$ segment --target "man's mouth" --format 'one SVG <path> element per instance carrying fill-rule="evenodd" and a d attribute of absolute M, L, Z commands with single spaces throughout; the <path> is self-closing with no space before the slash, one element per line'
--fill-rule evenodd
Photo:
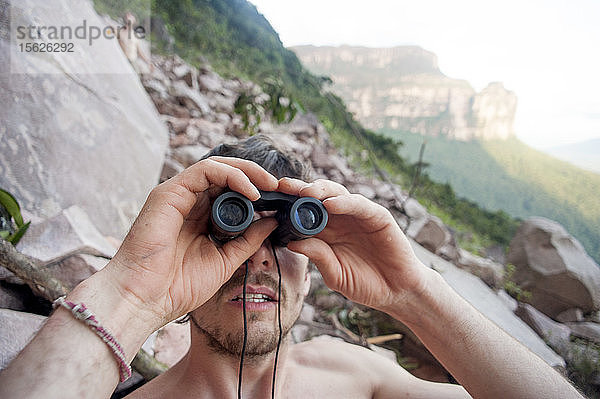
<path fill-rule="evenodd" d="M 258 303 L 267 302 L 277 302 L 275 299 L 270 296 L 266 294 L 258 293 L 246 293 L 246 302 Z M 239 294 L 231 299 L 231 301 L 238 302 L 242 302 L 243 300 L 243 294 Z"/>

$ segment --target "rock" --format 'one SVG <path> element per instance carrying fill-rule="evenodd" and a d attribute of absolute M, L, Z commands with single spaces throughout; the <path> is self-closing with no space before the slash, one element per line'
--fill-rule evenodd
<path fill-rule="evenodd" d="M 428 216 L 427 218 L 411 221 L 406 234 L 415 239 L 420 244 L 432 252 L 435 253 L 442 247 L 449 242 L 451 237 L 449 232 L 441 220 L 434 216 Z"/>
<path fill-rule="evenodd" d="M 543 340 L 526 324 L 512 312 L 491 288 L 478 278 L 433 254 L 411 239 L 409 240 L 416 255 L 425 265 L 435 265 L 435 268 L 452 288 L 485 316 L 544 360 L 551 366 L 565 366 L 564 360 L 547 346 Z"/>
<path fill-rule="evenodd" d="M 153 349 L 156 359 L 170 367 L 177 363 L 187 352 L 189 348 L 191 340 L 189 323 L 181 324 L 171 322 L 159 330 L 156 336 Z"/>
<path fill-rule="evenodd" d="M 62 260 L 58 263 L 47 266 L 47 270 L 51 272 L 51 275 L 64 283 L 68 290 L 72 290 L 82 281 L 86 279 L 96 272 L 104 267 L 108 263 L 108 259 L 83 254 L 81 255 L 74 255 Z"/>
<path fill-rule="evenodd" d="M 595 323 L 591 322 L 570 322 L 565 323 L 570 329 L 573 335 L 593 342 L 600 345 L 600 324 Z"/>
<path fill-rule="evenodd" d="M 584 318 L 582 310 L 577 308 L 571 308 L 562 312 L 556 316 L 556 320 L 562 323 L 571 322 L 580 322 L 584 320 Z"/>
<path fill-rule="evenodd" d="M 199 75 L 198 80 L 200 90 L 204 91 L 213 92 L 220 92 L 222 85 L 222 81 L 219 75 L 215 73 L 211 72 L 210 73 L 206 73 Z"/>
<path fill-rule="evenodd" d="M 16 311 L 8 309 L 0 309 L 0 370 L 4 369 L 15 356 L 25 347 L 42 325 L 46 318 L 38 315 Z"/>
<path fill-rule="evenodd" d="M 199 90 L 198 81 L 197 82 L 198 72 L 196 69 L 191 67 L 187 64 L 182 64 L 173 68 L 173 71 L 172 71 L 178 80 L 183 80 L 188 86 L 194 90 Z"/>
<path fill-rule="evenodd" d="M 458 250 L 459 256 L 457 261 L 455 264 L 459 267 L 466 270 L 479 277 L 489 286 L 495 288 L 500 287 L 502 284 L 504 276 L 504 267 L 501 265 L 489 259 L 484 259 L 460 248 Z"/>
<path fill-rule="evenodd" d="M 395 199 L 393 188 L 390 184 L 386 183 L 382 183 L 375 186 L 375 188 L 376 196 L 383 200 L 390 201 Z"/>
<path fill-rule="evenodd" d="M 323 294 L 317 295 L 314 301 L 315 307 L 322 309 L 327 309 L 329 310 L 337 308 L 343 308 L 346 304 L 346 300 L 341 295 L 334 292 L 330 292 L 329 294 Z"/>
<path fill-rule="evenodd" d="M 206 99 L 198 92 L 189 87 L 185 82 L 181 81 L 175 81 L 170 88 L 170 94 L 175 97 L 184 104 L 187 108 L 191 110 L 195 110 L 199 111 L 203 115 L 208 115 L 212 112 Z"/>
<path fill-rule="evenodd" d="M 451 234 L 450 240 L 448 242 L 438 249 L 437 254 L 446 260 L 456 263 L 459 258 L 459 248 L 456 241 L 454 234 Z"/>
<path fill-rule="evenodd" d="M 426 210 L 416 199 L 412 198 L 408 198 L 404 203 L 404 211 L 406 215 L 413 219 L 423 219 L 429 216 Z"/>
<path fill-rule="evenodd" d="M 10 309 L 18 311 L 26 311 L 26 296 L 22 292 L 23 287 L 18 286 L 12 284 L 0 283 L 0 308 L 6 309 Z"/>
<path fill-rule="evenodd" d="M 174 160 L 178 162 L 186 168 L 195 163 L 203 157 L 210 149 L 210 148 L 200 145 L 186 145 L 177 148 L 173 150 L 172 156 Z"/>
<path fill-rule="evenodd" d="M 167 87 L 160 81 L 155 79 L 144 79 L 143 82 L 144 87 L 148 93 L 156 93 L 159 97 L 166 100 L 169 96 Z"/>
<path fill-rule="evenodd" d="M 515 314 L 528 324 L 531 328 L 553 348 L 561 352 L 565 351 L 569 343 L 571 333 L 571 329 L 567 326 L 554 321 L 530 305 L 525 303 L 520 303 L 517 308 Z"/>
<path fill-rule="evenodd" d="M 192 140 L 185 134 L 180 134 L 178 135 L 172 135 L 169 140 L 170 145 L 171 149 L 174 149 L 179 147 L 192 145 L 194 144 Z"/>
<path fill-rule="evenodd" d="M 311 337 L 311 329 L 309 326 L 301 324 L 296 324 L 291 328 L 290 332 L 294 343 L 299 343 L 310 339 Z"/>
<path fill-rule="evenodd" d="M 511 311 L 515 312 L 517 310 L 518 306 L 518 302 L 504 290 L 502 289 L 497 292 L 497 295 Z"/>
<path fill-rule="evenodd" d="M 96 228 L 87 215 L 80 207 L 75 205 L 64 210 L 58 215 L 39 224 L 32 224 L 17 246 L 18 250 L 26 255 L 37 259 L 46 264 L 58 261 L 79 252 L 110 258 L 116 253 L 115 249 Z"/>
<path fill-rule="evenodd" d="M 209 103 L 212 109 L 216 112 L 226 113 L 229 114 L 234 112 L 235 103 L 238 97 L 226 97 L 220 94 L 216 94 L 209 97 Z"/>
<path fill-rule="evenodd" d="M 188 109 L 183 106 L 166 101 L 165 101 L 153 93 L 151 96 L 158 111 L 162 115 L 170 115 L 175 117 L 184 118 L 191 118 L 191 113 Z"/>
<path fill-rule="evenodd" d="M 161 174 L 160 181 L 161 183 L 180 173 L 185 169 L 184 166 L 175 160 L 170 158 L 166 158 L 163 167 Z"/>
<path fill-rule="evenodd" d="M 221 113 L 216 113 L 214 116 L 214 122 L 220 125 L 225 126 L 226 126 L 231 122 L 232 118 L 226 113 L 219 112 Z"/>
<path fill-rule="evenodd" d="M 201 143 L 207 146 L 213 147 L 221 143 L 225 134 L 225 128 L 222 124 L 211 122 L 207 120 L 203 119 L 193 119 L 190 123 L 190 125 L 196 127 L 199 133 L 197 137 Z"/>
<path fill-rule="evenodd" d="M 312 322 L 314 319 L 316 312 L 315 308 L 311 305 L 307 303 L 304 303 L 299 318 L 299 320 L 306 322 Z"/>
<path fill-rule="evenodd" d="M 531 292 L 531 298 L 526 301 L 553 319 L 562 312 L 570 308 L 580 308 L 585 313 L 600 309 L 600 268 L 587 254 L 580 243 L 574 238 L 559 224 L 548 219 L 536 217 L 526 220 L 520 227 L 510 244 L 507 262 L 515 265 L 514 281 L 524 289 Z"/>
<path fill-rule="evenodd" d="M 187 128 L 190 123 L 190 118 L 181 118 L 175 117 L 168 115 L 161 115 L 161 119 L 166 123 L 169 129 L 170 133 L 174 134 L 178 134 L 185 133 Z"/>
<path fill-rule="evenodd" d="M 15 52 L 9 48 L 9 43 L 3 35 L 0 41 L 0 65 L 6 66 L 0 73 L 0 121 L 0 186 L 13 194 L 23 208 L 42 218 L 47 218 L 74 204 L 79 204 L 90 216 L 94 224 L 104 234 L 124 237 L 150 190 L 157 183 L 167 144 L 167 130 L 161 122 L 147 93 L 115 40 L 96 40 L 91 47 L 85 40 L 73 39 L 77 50 L 67 57 L 60 53 Z M 83 20 L 90 26 L 105 26 L 89 2 L 78 4 L 63 0 L 51 3 L 40 0 L 8 0 L 0 3 L 0 14 L 9 17 L 0 19 L 0 32 L 10 32 L 9 21 L 27 26 L 80 26 Z M 19 9 L 18 13 L 11 12 L 11 3 Z"/>

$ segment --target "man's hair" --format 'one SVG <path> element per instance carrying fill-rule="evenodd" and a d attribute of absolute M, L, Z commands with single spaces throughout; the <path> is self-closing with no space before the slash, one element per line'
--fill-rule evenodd
<path fill-rule="evenodd" d="M 311 177 L 310 169 L 304 164 L 292 153 L 278 148 L 270 138 L 262 134 L 258 134 L 233 144 L 220 144 L 204 155 L 203 159 L 213 156 L 217 156 L 234 157 L 254 161 L 277 178 L 288 177 L 309 181 Z"/>

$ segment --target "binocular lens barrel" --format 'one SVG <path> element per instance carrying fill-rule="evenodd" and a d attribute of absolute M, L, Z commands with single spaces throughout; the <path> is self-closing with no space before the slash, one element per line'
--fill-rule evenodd
<path fill-rule="evenodd" d="M 251 223 L 253 219 L 254 213 L 252 202 L 242 195 L 238 193 L 230 191 L 222 194 L 213 202 L 211 213 L 211 218 L 213 230 L 212 233 L 217 240 L 224 240 L 228 238 L 232 238 L 242 233 Z"/>
<path fill-rule="evenodd" d="M 262 192 L 259 200 L 252 202 L 237 192 L 230 191 L 222 194 L 212 203 L 211 218 L 212 223 L 211 236 L 218 241 L 223 242 L 231 239 L 241 234 L 252 223 L 255 211 L 276 211 L 275 216 L 280 226 L 271 234 L 271 241 L 277 245 L 284 245 L 293 240 L 297 240 L 317 234 L 325 228 L 328 220 L 327 212 L 320 200 L 310 197 L 299 197 L 277 192 Z"/>

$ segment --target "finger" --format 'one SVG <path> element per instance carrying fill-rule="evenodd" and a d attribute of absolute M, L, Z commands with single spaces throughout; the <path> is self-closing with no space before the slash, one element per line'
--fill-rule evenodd
<path fill-rule="evenodd" d="M 316 198 L 322 200 L 334 196 L 349 194 L 348 190 L 342 185 L 338 183 L 328 180 L 323 179 L 319 179 L 314 182 L 304 187 L 299 191 L 299 195 L 303 197 L 308 196 Z"/>
<path fill-rule="evenodd" d="M 315 237 L 309 238 L 297 241 L 291 241 L 286 247 L 294 252 L 300 253 L 310 258 L 320 271 L 327 286 L 335 290 L 340 290 L 342 286 L 342 282 L 344 278 L 342 267 L 337 257 L 331 247 L 324 241 Z"/>
<path fill-rule="evenodd" d="M 219 162 L 225 163 L 241 170 L 248 176 L 255 186 L 262 190 L 269 191 L 273 191 L 277 189 L 278 181 L 276 177 L 271 174 L 258 164 L 253 161 L 238 158 L 217 156 L 214 156 L 209 158 Z"/>
<path fill-rule="evenodd" d="M 257 187 L 268 190 L 274 190 L 277 186 L 277 179 L 253 162 L 232 158 L 226 159 L 224 163 L 219 159 L 210 158 L 200 161 L 188 168 L 172 179 L 157 187 L 159 191 L 164 191 L 175 194 L 170 196 L 168 204 L 177 209 L 186 218 L 196 202 L 196 194 L 215 186 L 222 187 L 227 187 L 242 194 L 251 200 L 257 200 L 260 196 Z M 256 186 L 246 172 L 256 180 Z M 242 166 L 243 170 L 234 165 Z"/>
<path fill-rule="evenodd" d="M 328 198 L 323 201 L 323 204 L 328 212 L 333 215 L 350 215 L 362 220 L 369 219 L 373 219 L 390 215 L 388 210 L 382 206 L 374 202 L 359 194 L 346 194 Z"/>
<path fill-rule="evenodd" d="M 277 190 L 278 191 L 284 193 L 293 195 L 298 196 L 301 189 L 311 184 L 298 179 L 288 177 L 284 177 L 279 180 L 279 184 Z"/>
<path fill-rule="evenodd" d="M 243 235 L 239 236 L 225 244 L 219 249 L 224 258 L 228 276 L 234 272 L 242 263 L 253 255 L 260 247 L 264 241 L 277 226 L 277 222 L 274 218 L 271 217 L 267 218 L 262 218 L 252 223 L 244 233 Z"/>

